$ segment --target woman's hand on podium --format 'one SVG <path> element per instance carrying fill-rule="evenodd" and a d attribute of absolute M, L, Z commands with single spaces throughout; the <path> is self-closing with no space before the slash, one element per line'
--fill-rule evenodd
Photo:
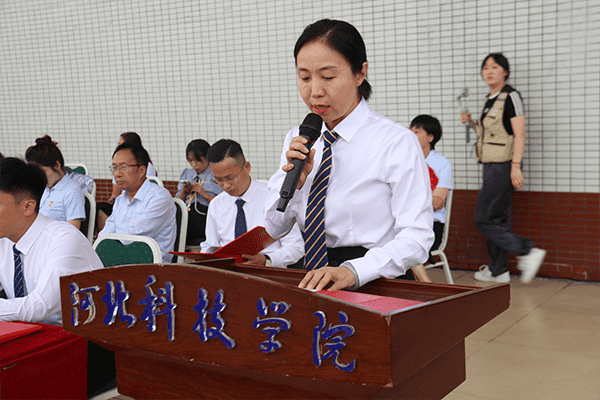
<path fill-rule="evenodd" d="M 348 268 L 340 266 L 341 267 L 324 267 L 316 270 L 308 271 L 305 277 L 300 283 L 298 287 L 318 291 L 326 288 L 328 284 L 332 283 L 328 290 L 332 291 L 346 289 L 353 287 L 355 284 L 355 279 L 353 274 Z"/>

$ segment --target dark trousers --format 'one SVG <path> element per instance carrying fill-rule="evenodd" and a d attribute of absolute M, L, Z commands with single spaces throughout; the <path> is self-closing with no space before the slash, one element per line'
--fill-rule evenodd
<path fill-rule="evenodd" d="M 431 256 L 431 252 L 438 249 L 442 241 L 443 237 L 443 233 L 445 225 L 445 223 L 437 222 L 439 221 L 434 221 L 433 229 L 434 233 L 434 241 L 429 251 L 429 255 L 428 262 L 431 264 L 435 264 L 436 262 L 432 255 Z"/>
<path fill-rule="evenodd" d="M 350 260 L 357 258 L 363 257 L 366 253 L 369 250 L 361 246 L 354 247 L 347 247 L 331 248 L 327 248 L 328 260 L 328 265 L 337 267 L 345 261 Z M 396 279 L 410 280 L 414 281 L 416 280 L 411 268 L 405 273 L 407 274 L 396 277 Z"/>
<path fill-rule="evenodd" d="M 511 162 L 505 163 L 485 163 L 483 169 L 483 185 L 478 197 L 475 214 L 475 223 L 477 227 L 487 238 L 487 250 L 491 260 L 488 267 L 494 277 L 508 271 L 508 254 L 513 253 L 519 255 L 525 255 L 532 249 L 533 243 L 530 239 L 511 233 L 511 201 L 514 190 L 511 180 Z"/>
<path fill-rule="evenodd" d="M 197 246 L 206 239 L 205 234 L 206 220 L 208 207 L 194 202 L 188 209 L 188 224 L 186 238 L 186 245 L 193 246 Z"/>

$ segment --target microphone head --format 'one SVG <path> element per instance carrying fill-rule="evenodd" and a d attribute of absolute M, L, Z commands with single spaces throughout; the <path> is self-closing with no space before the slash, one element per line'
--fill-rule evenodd
<path fill-rule="evenodd" d="M 317 114 L 313 113 L 309 113 L 305 118 L 300 127 L 300 135 L 307 137 L 311 142 L 315 142 L 321 134 L 321 130 L 323 121 L 321 116 Z"/>

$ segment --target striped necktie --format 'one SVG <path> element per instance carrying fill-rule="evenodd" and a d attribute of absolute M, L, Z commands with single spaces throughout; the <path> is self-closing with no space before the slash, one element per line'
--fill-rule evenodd
<path fill-rule="evenodd" d="M 15 298 L 20 297 L 24 297 L 25 293 L 24 292 L 24 279 L 22 261 L 21 256 L 21 252 L 16 249 L 16 245 L 13 246 L 14 262 L 14 266 L 15 270 L 14 275 L 14 288 Z"/>
<path fill-rule="evenodd" d="M 247 232 L 247 229 L 245 213 L 243 209 L 243 206 L 245 202 L 242 198 L 238 198 L 235 202 L 237 206 L 237 213 L 235 221 L 235 226 L 234 231 L 235 239 Z"/>
<path fill-rule="evenodd" d="M 324 222 L 324 203 L 328 185 L 332 162 L 332 153 L 331 146 L 338 136 L 336 132 L 325 131 L 323 135 L 324 140 L 324 144 L 322 160 L 317 173 L 312 184 L 307 205 L 305 221 L 305 269 L 310 270 L 317 269 L 326 266 L 328 262 Z"/>

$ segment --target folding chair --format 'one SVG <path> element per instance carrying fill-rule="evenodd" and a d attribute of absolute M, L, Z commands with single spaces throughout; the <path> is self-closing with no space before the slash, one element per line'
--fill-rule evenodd
<path fill-rule="evenodd" d="M 93 244 L 94 238 L 94 229 L 96 217 L 96 203 L 94 197 L 90 194 L 84 192 L 86 219 L 82 221 L 80 227 L 80 231 L 87 237 L 91 244 Z"/>
<path fill-rule="evenodd" d="M 175 242 L 174 251 L 181 252 L 185 251 L 187 231 L 188 221 L 188 210 L 184 201 L 178 198 L 173 197 L 173 200 L 175 204 L 176 208 L 176 213 L 177 233 Z M 173 258 L 173 263 L 184 263 L 184 257 L 178 256 Z"/>
<path fill-rule="evenodd" d="M 434 264 L 425 265 L 425 269 L 442 266 L 448 283 L 450 284 L 454 284 L 449 265 L 448 260 L 444 252 L 447 244 L 449 232 L 450 222 L 452 203 L 453 194 L 453 190 L 450 190 L 447 197 L 445 206 L 446 208 L 446 221 L 444 227 L 442 241 L 439 246 L 437 250 L 431 251 L 431 256 L 438 256 L 442 259 Z"/>
<path fill-rule="evenodd" d="M 100 258 L 105 267 L 109 267 L 130 264 L 153 263 L 162 263 L 162 255 L 159 246 L 155 240 L 149 237 L 133 235 L 109 233 L 102 235 L 94 242 L 93 247 Z M 121 242 L 131 242 L 126 245 Z"/>

